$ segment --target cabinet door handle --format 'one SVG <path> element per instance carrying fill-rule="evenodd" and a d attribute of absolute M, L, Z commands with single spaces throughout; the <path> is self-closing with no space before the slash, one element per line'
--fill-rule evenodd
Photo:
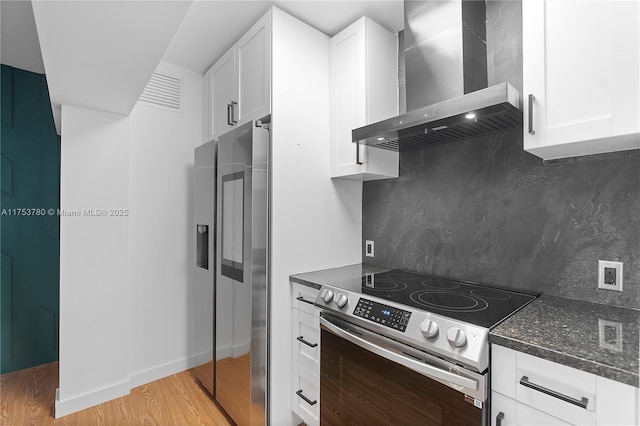
<path fill-rule="evenodd" d="M 305 297 L 299 296 L 295 299 L 297 300 L 308 304 L 314 305 L 314 302 L 312 301 L 310 301 L 303 298 Z"/>
<path fill-rule="evenodd" d="M 360 143 L 358 140 L 356 143 L 356 164 L 360 165 L 364 164 L 360 161 Z"/>
<path fill-rule="evenodd" d="M 505 416 L 503 412 L 500 412 L 496 417 L 496 419 L 495 426 L 502 426 L 502 420 L 503 420 Z"/>
<path fill-rule="evenodd" d="M 231 120 L 230 120 L 233 126 L 239 122 L 235 119 L 235 115 L 236 107 L 238 104 L 237 102 L 233 101 L 231 101 Z"/>
<path fill-rule="evenodd" d="M 588 403 L 588 398 L 583 397 L 579 400 L 575 398 L 568 396 L 553 390 L 534 383 L 530 382 L 528 376 L 522 376 L 519 383 L 524 386 L 545 394 L 549 395 L 553 397 L 564 401 L 580 407 L 586 410 Z"/>
<path fill-rule="evenodd" d="M 296 339 L 306 345 L 312 348 L 316 347 L 319 345 L 316 343 L 311 343 L 307 341 L 302 337 L 304 336 L 298 336 Z"/>
<path fill-rule="evenodd" d="M 528 133 L 532 135 L 535 135 L 535 131 L 533 127 L 533 104 L 535 100 L 535 96 L 533 94 L 529 94 L 528 97 Z"/>
<path fill-rule="evenodd" d="M 302 390 L 303 389 L 301 389 L 296 392 L 296 393 L 299 397 L 303 399 L 304 401 L 310 405 L 314 405 L 317 403 L 317 399 L 312 401 L 303 395 Z"/>
<path fill-rule="evenodd" d="M 233 126 L 233 124 L 231 121 L 231 117 L 232 111 L 231 113 L 232 105 L 233 104 L 227 104 L 227 123 L 229 126 Z"/>

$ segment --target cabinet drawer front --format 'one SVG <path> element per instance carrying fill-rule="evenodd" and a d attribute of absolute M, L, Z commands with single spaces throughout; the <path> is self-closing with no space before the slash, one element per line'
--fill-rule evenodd
<path fill-rule="evenodd" d="M 307 286 L 295 283 L 292 283 L 292 307 L 313 315 L 319 316 L 319 311 L 315 308 L 313 304 L 320 291 L 319 289 L 315 289 Z"/>
<path fill-rule="evenodd" d="M 319 392 L 319 376 L 313 373 L 304 367 L 295 362 L 292 362 L 292 384 L 291 388 L 292 398 L 292 410 L 305 422 L 307 426 L 319 426 L 319 407 L 320 403 Z"/>
<path fill-rule="evenodd" d="M 516 399 L 520 402 L 538 409 L 562 420 L 573 424 L 590 425 L 595 424 L 595 404 L 596 382 L 595 375 L 526 354 L 518 352 L 516 356 Z M 579 402 L 585 401 L 586 409 L 565 400 L 569 399 Z"/>
<path fill-rule="evenodd" d="M 550 415 L 540 411 L 521 403 L 517 402 L 516 405 L 516 423 L 514 424 L 521 425 L 552 426 L 571 425 L 563 421 Z"/>
<path fill-rule="evenodd" d="M 293 341 L 292 348 L 292 358 L 296 361 L 316 374 L 319 374 L 320 366 L 320 334 L 319 321 L 318 317 L 293 308 L 292 318 L 293 322 L 293 330 L 292 337 Z"/>
<path fill-rule="evenodd" d="M 493 391 L 491 394 L 491 426 L 516 426 L 516 401 L 497 392 Z"/>
<path fill-rule="evenodd" d="M 516 379 L 516 353 L 514 350 L 493 344 L 491 347 L 491 386 L 492 390 L 496 391 L 510 398 L 515 399 Z"/>
<path fill-rule="evenodd" d="M 596 423 L 599 425 L 635 425 L 640 424 L 639 413 L 640 390 L 638 388 L 598 376 L 596 379 L 597 392 L 596 409 Z"/>

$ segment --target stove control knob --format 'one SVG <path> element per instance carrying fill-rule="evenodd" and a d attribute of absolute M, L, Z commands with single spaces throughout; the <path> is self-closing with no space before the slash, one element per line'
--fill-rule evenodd
<path fill-rule="evenodd" d="M 455 348 L 460 348 L 465 346 L 467 342 L 466 335 L 464 331 L 457 327 L 449 327 L 447 334 L 447 338 L 451 346 Z"/>
<path fill-rule="evenodd" d="M 425 338 L 429 339 L 433 339 L 438 336 L 439 332 L 439 328 L 436 322 L 430 319 L 425 319 L 421 324 L 421 331 Z"/>
<path fill-rule="evenodd" d="M 335 301 L 336 305 L 340 308 L 342 308 L 347 305 L 348 301 L 348 299 L 347 295 L 343 294 L 338 294 Z"/>
<path fill-rule="evenodd" d="M 322 300 L 326 303 L 329 303 L 332 299 L 334 295 L 331 289 L 324 289 L 321 294 L 321 296 Z"/>

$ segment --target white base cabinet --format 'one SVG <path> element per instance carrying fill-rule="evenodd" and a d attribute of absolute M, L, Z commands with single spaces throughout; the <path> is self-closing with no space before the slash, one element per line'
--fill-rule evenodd
<path fill-rule="evenodd" d="M 523 65 L 524 149 L 545 160 L 640 148 L 640 3 L 636 1 L 608 1 L 604 0 L 584 1 L 523 0 Z"/>
<path fill-rule="evenodd" d="M 292 289 L 292 382 L 291 387 L 292 411 L 309 426 L 318 426 L 320 411 L 320 337 L 319 310 L 312 304 L 320 290 L 295 283 L 291 283 Z"/>
<path fill-rule="evenodd" d="M 637 388 L 563 365 L 492 344 L 491 381 L 491 424 L 497 426 L 520 425 L 638 425 L 638 399 L 640 395 Z"/>
<path fill-rule="evenodd" d="M 398 177 L 399 157 L 398 153 L 378 148 L 359 146 L 352 142 L 352 130 L 394 116 L 398 114 L 398 92 L 397 37 L 367 17 L 363 17 L 333 37 L 330 42 L 331 148 L 331 177 L 364 180 L 371 180 Z"/>

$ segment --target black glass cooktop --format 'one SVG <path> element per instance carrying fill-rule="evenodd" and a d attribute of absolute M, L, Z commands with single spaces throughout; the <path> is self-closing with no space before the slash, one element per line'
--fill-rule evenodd
<path fill-rule="evenodd" d="M 487 285 L 461 281 L 424 274 L 399 270 L 391 270 L 387 272 L 362 277 L 360 292 L 364 295 L 369 295 L 463 321 L 484 327 L 491 328 L 536 298 L 538 295 L 525 293 Z"/>

